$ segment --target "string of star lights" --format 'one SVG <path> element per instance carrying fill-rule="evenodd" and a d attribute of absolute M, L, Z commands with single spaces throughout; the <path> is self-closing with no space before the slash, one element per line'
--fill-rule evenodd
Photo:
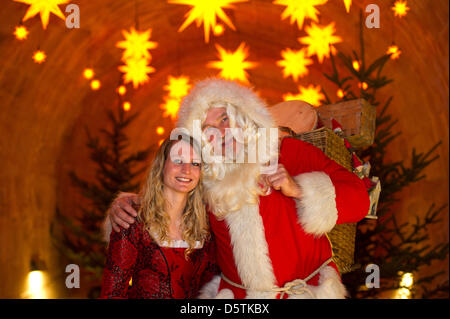
<path fill-rule="evenodd" d="M 249 55 L 249 49 L 243 41 L 239 46 L 234 52 L 225 50 L 222 46 L 216 44 L 216 48 L 218 52 L 219 61 L 212 61 L 207 64 L 208 67 L 213 68 L 220 69 L 219 77 L 230 80 L 236 80 L 242 83 L 247 85 L 249 84 L 248 77 L 247 69 L 255 68 L 258 64 L 256 62 L 246 61 Z"/>
<path fill-rule="evenodd" d="M 169 0 L 168 3 L 175 4 L 188 5 L 192 7 L 185 15 L 186 19 L 177 32 L 181 32 L 184 30 L 195 21 L 198 28 L 203 23 L 204 31 L 204 42 L 209 43 L 211 30 L 216 35 L 214 31 L 217 25 L 217 17 L 221 20 L 230 28 L 235 31 L 236 29 L 232 22 L 223 9 L 225 8 L 230 9 L 235 9 L 234 3 L 240 3 L 249 1 L 247 0 L 213 0 L 215 1 L 207 0 Z M 218 34 L 222 34 L 223 32 L 218 32 Z"/>
<path fill-rule="evenodd" d="M 168 92 L 164 99 L 164 103 L 160 107 L 164 112 L 162 117 L 169 117 L 173 120 L 175 120 L 183 97 L 188 94 L 189 90 L 192 86 L 189 82 L 189 77 L 185 76 L 173 77 L 175 76 L 168 76 L 168 83 L 162 88 Z"/>

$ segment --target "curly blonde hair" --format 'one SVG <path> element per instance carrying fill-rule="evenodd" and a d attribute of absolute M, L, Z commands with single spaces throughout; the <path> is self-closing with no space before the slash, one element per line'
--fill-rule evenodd
<path fill-rule="evenodd" d="M 177 140 L 166 139 L 161 145 L 150 168 L 145 182 L 140 193 L 141 203 L 138 212 L 138 219 L 143 223 L 144 227 L 155 240 L 162 242 L 166 240 L 170 241 L 168 234 L 168 229 L 170 217 L 165 210 L 165 200 L 163 192 L 164 182 L 164 178 L 163 174 L 165 163 L 170 154 L 171 147 L 181 140 L 188 142 L 196 150 L 197 154 L 201 154 L 198 146 L 192 137 L 184 135 L 180 135 Z M 183 239 L 187 242 L 188 246 L 185 252 L 185 258 L 188 259 L 189 254 L 193 252 L 197 241 L 204 243 L 209 237 L 209 225 L 205 207 L 203 200 L 203 188 L 200 175 L 199 184 L 188 193 L 188 197 L 182 218 L 182 229 Z"/>

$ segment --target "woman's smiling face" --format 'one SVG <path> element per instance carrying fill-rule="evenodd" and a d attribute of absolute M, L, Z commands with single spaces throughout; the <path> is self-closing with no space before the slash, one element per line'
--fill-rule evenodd
<path fill-rule="evenodd" d="M 201 172 L 201 163 L 200 156 L 195 151 L 190 144 L 182 140 L 180 140 L 172 145 L 168 156 L 165 162 L 163 174 L 165 175 L 163 180 L 164 186 L 175 192 L 184 193 L 188 193 L 196 187 L 199 181 Z"/>

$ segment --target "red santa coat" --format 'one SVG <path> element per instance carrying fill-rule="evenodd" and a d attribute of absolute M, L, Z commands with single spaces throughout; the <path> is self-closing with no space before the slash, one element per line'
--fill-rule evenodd
<path fill-rule="evenodd" d="M 298 279 L 304 279 L 318 268 L 332 256 L 331 245 L 326 235 L 336 224 L 357 222 L 366 216 L 369 206 L 369 198 L 364 184 L 358 177 L 327 157 L 317 148 L 305 142 L 291 138 L 285 138 L 281 144 L 279 160 L 302 189 L 302 200 L 296 200 L 285 196 L 279 191 L 273 190 L 268 196 L 259 196 L 259 205 L 243 207 L 240 211 L 230 213 L 222 220 L 218 220 L 213 213 L 209 213 L 212 233 L 214 233 L 217 245 L 217 262 L 223 274 L 231 281 L 252 289 L 246 290 L 234 287 L 222 279 L 219 286 L 219 296 L 227 298 L 280 298 L 280 293 L 270 291 L 270 286 L 282 287 L 288 282 Z M 306 283 L 315 298 L 344 298 L 346 294 L 335 264 L 331 263 Z M 294 298 L 305 298 L 311 295 L 289 295 Z"/>

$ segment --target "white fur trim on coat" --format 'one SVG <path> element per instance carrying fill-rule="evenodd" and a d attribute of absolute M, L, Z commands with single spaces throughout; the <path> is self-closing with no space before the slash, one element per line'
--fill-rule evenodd
<path fill-rule="evenodd" d="M 247 292 L 246 298 L 251 299 L 271 299 L 276 297 L 277 293 L 270 290 L 276 284 L 276 280 L 269 254 L 262 218 L 259 212 L 259 205 L 245 205 L 238 211 L 226 215 L 224 220 L 228 223 L 234 258 L 238 273 L 243 285 L 250 288 Z M 251 289 L 258 290 L 253 292 Z"/>
<path fill-rule="evenodd" d="M 218 289 L 220 284 L 221 278 L 219 275 L 216 275 L 208 282 L 201 287 L 199 294 L 198 299 L 212 299 L 216 297 L 218 293 Z"/>
<path fill-rule="evenodd" d="M 300 200 L 296 200 L 298 217 L 300 223 L 306 232 L 315 235 L 322 235 L 330 231 L 336 225 L 338 214 L 335 198 L 336 198 L 335 188 L 330 178 L 325 172 L 312 172 L 300 174 L 294 177 L 297 184 L 301 187 L 302 197 Z"/>

